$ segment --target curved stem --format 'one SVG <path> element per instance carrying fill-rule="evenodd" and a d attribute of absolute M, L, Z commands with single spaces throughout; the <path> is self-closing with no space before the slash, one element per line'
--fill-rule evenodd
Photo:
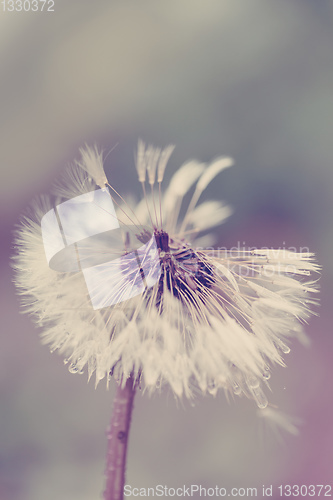
<path fill-rule="evenodd" d="M 123 500 L 125 481 L 126 456 L 133 404 L 135 394 L 136 384 L 132 377 L 128 377 L 125 387 L 118 386 L 114 401 L 113 410 L 110 427 L 107 432 L 108 442 L 106 470 L 106 488 L 104 494 L 104 500 Z"/>

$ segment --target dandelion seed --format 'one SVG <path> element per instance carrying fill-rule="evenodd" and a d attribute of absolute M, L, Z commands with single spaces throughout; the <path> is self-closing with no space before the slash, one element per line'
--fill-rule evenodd
<path fill-rule="evenodd" d="M 299 427 L 302 423 L 301 419 L 285 414 L 285 413 L 274 408 L 267 407 L 263 410 L 257 410 L 258 417 L 260 417 L 265 425 L 267 426 L 267 430 L 271 430 L 275 435 L 279 439 L 281 439 L 281 433 L 282 431 L 290 434 L 296 436 L 299 434 Z"/>

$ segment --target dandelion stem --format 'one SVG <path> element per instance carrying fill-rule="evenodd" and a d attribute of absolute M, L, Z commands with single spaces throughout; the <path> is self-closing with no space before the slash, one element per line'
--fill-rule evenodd
<path fill-rule="evenodd" d="M 108 442 L 106 473 L 107 478 L 106 483 L 106 488 L 104 494 L 104 500 L 123 500 L 125 480 L 126 458 L 128 441 L 136 384 L 132 377 L 128 377 L 125 387 L 118 386 L 114 401 L 113 410 L 110 427 L 107 432 Z"/>

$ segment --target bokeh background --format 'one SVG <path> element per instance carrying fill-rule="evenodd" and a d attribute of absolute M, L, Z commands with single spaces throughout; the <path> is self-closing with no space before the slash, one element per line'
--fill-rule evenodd
<path fill-rule="evenodd" d="M 138 137 L 161 147 L 173 142 L 177 146 L 170 162 L 166 178 L 188 157 L 208 161 L 221 154 L 233 156 L 237 165 L 220 176 L 210 187 L 208 196 L 227 200 L 234 208 L 234 215 L 217 232 L 219 246 L 242 244 L 273 247 L 310 247 L 322 265 L 320 317 L 313 317 L 306 330 L 312 341 L 308 348 L 296 343 L 286 359 L 287 368 L 273 370 L 271 402 L 287 413 L 302 420 L 298 437 L 284 434 L 278 438 L 262 424 L 254 403 L 241 399 L 227 403 L 224 396 L 197 398 L 192 404 L 175 401 L 168 391 L 152 398 L 138 393 L 130 439 L 127 482 L 134 487 L 198 485 L 209 487 L 258 487 L 258 499 L 264 486 L 274 485 L 273 498 L 278 498 L 278 484 L 332 484 L 333 445 L 332 340 L 333 238 L 332 234 L 333 142 L 333 3 L 329 0 L 118 0 L 55 0 L 55 12 L 0 12 L 1 315 L 0 378 L 0 500 L 89 500 L 101 498 L 104 485 L 105 429 L 110 418 L 114 388 L 107 392 L 102 382 L 97 389 L 82 376 L 69 374 L 61 359 L 39 343 L 38 332 L 28 317 L 21 315 L 9 262 L 13 243 L 11 234 L 20 214 L 35 195 L 46 192 L 85 142 L 97 144 L 110 152 L 105 163 L 109 179 L 121 193 L 139 192 L 134 171 L 133 153 Z"/>

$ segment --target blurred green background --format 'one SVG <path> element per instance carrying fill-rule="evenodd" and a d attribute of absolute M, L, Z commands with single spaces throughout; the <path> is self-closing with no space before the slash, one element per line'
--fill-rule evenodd
<path fill-rule="evenodd" d="M 333 101 L 333 3 L 329 0 L 129 0 L 121 1 L 55 0 L 55 12 L 0 12 L 1 317 L 0 378 L 0 500 L 89 500 L 101 498 L 106 447 L 105 430 L 110 418 L 114 388 L 106 391 L 103 382 L 97 389 L 82 376 L 69 374 L 61 359 L 40 344 L 37 330 L 27 316 L 21 316 L 9 265 L 13 228 L 24 208 L 36 194 L 47 192 L 68 162 L 78 156 L 78 147 L 95 142 L 107 151 L 117 145 L 105 160 L 109 180 L 123 194 L 139 192 L 132 155 L 139 137 L 158 146 L 177 144 L 166 174 L 167 180 L 181 163 L 193 157 L 206 162 L 221 154 L 233 156 L 237 165 L 220 176 L 210 187 L 207 196 L 227 200 L 236 212 L 218 231 L 218 245 L 280 246 L 309 247 L 323 266 L 320 317 L 314 317 L 305 329 L 313 341 L 308 350 L 296 343 L 286 359 L 287 368 L 273 370 L 271 401 L 282 410 L 303 420 L 298 437 L 285 435 L 281 441 L 263 427 L 254 403 L 240 399 L 228 403 L 223 395 L 196 399 L 193 405 L 176 401 L 168 391 L 150 398 L 142 393 L 137 394 L 130 440 L 127 481 L 132 487 L 177 486 L 197 484 L 208 487 L 258 487 L 258 499 L 263 486 L 273 484 L 278 499 L 278 484 L 326 484 L 332 481 L 333 445 L 332 409 L 332 273 Z"/>

